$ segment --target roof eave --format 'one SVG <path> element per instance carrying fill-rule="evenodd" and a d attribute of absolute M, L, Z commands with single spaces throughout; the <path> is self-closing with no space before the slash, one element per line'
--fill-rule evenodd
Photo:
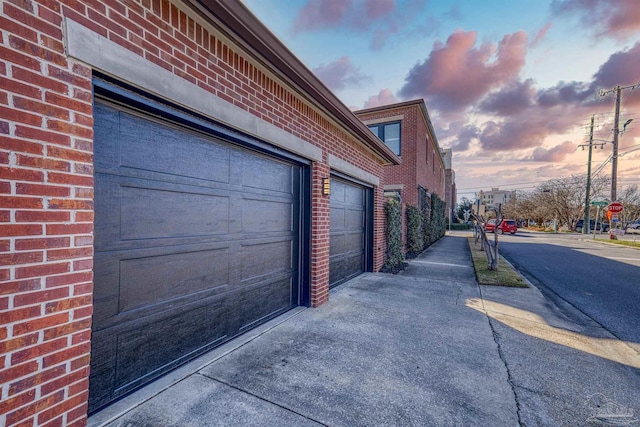
<path fill-rule="evenodd" d="M 307 94 L 307 100 L 323 110 L 327 114 L 340 123 L 365 146 L 371 150 L 379 157 L 383 164 L 400 164 L 400 159 L 355 116 L 352 111 L 337 98 L 261 21 L 255 17 L 245 5 L 236 0 L 192 0 L 207 10 L 208 16 L 216 26 L 227 37 L 249 52 L 268 69 L 275 74 L 281 76 L 298 88 L 303 94 Z"/>

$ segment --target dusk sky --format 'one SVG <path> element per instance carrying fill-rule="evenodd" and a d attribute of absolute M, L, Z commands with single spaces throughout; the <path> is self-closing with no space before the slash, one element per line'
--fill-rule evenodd
<path fill-rule="evenodd" d="M 542 181 L 587 173 L 587 152 L 577 148 L 588 141 L 588 127 L 591 115 L 596 114 L 595 138 L 598 142 L 613 141 L 614 95 L 601 96 L 598 91 L 640 83 L 640 0 L 264 0 L 243 1 L 267 27 L 352 110 L 424 98 L 441 148 L 452 148 L 458 196 L 473 199 L 477 191 L 493 187 L 529 191 Z M 640 88 L 623 90 L 620 123 L 635 119 L 620 137 L 618 169 L 618 193 L 629 184 L 640 184 Z M 605 164 L 600 173 L 610 175 L 612 143 L 605 143 L 604 149 L 594 150 L 592 171 Z"/>

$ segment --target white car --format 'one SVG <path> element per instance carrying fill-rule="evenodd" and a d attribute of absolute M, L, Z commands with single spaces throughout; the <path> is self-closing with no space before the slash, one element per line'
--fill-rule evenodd
<path fill-rule="evenodd" d="M 635 234 L 640 234 L 640 224 L 639 222 L 635 222 L 627 225 L 626 233 Z"/>

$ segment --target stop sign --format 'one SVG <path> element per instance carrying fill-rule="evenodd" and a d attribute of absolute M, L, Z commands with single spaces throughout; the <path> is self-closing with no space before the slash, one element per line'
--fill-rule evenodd
<path fill-rule="evenodd" d="M 608 211 L 612 212 L 613 213 L 618 213 L 622 211 L 623 210 L 623 206 L 621 203 L 617 202 L 612 202 L 608 207 Z"/>

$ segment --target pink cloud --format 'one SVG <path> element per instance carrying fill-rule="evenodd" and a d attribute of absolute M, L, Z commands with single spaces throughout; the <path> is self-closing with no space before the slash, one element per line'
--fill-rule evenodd
<path fill-rule="evenodd" d="M 393 93 L 388 89 L 383 89 L 376 95 L 370 96 L 367 101 L 365 101 L 363 108 L 371 108 L 379 106 L 391 104 L 399 102 L 399 99 L 393 95 Z"/>
<path fill-rule="evenodd" d="M 480 133 L 480 129 L 473 124 L 468 123 L 464 120 L 459 120 L 447 121 L 437 120 L 433 123 L 436 134 L 440 140 L 448 139 L 448 146 L 457 152 L 461 152 L 465 151 L 470 147 L 471 143 L 479 137 Z M 442 127 L 441 124 L 444 124 L 448 127 Z"/>
<path fill-rule="evenodd" d="M 568 154 L 574 153 L 576 150 L 576 143 L 569 141 L 564 141 L 563 143 L 554 147 L 547 149 L 540 147 L 536 148 L 531 155 L 524 159 L 523 160 L 539 162 L 548 162 L 555 163 L 562 162 Z"/>
<path fill-rule="evenodd" d="M 482 131 L 479 137 L 480 146 L 487 151 L 512 151 L 540 147 L 549 135 L 560 135 L 570 130 L 580 123 L 594 111 L 590 104 L 568 103 L 548 107 L 538 104 L 533 104 L 528 108 L 516 114 L 506 117 L 496 116 L 495 120 L 486 121 L 481 127 Z M 539 157 L 543 152 L 538 152 Z"/>
<path fill-rule="evenodd" d="M 479 100 L 491 90 L 517 77 L 525 62 L 527 33 L 521 31 L 506 36 L 497 44 L 484 43 L 475 48 L 478 35 L 474 32 L 465 32 L 459 31 L 452 34 L 447 40 L 446 44 L 436 43 L 428 58 L 412 68 L 400 93 L 404 98 L 423 97 L 430 99 L 432 105 L 441 110 L 448 111 L 464 108 L 470 106 Z"/>
<path fill-rule="evenodd" d="M 537 46 L 546 36 L 547 32 L 551 29 L 553 23 L 549 22 L 543 26 L 536 34 L 530 45 L 533 47 Z"/>
<path fill-rule="evenodd" d="M 523 81 L 515 81 L 510 83 L 502 88 L 498 92 L 493 92 L 486 96 L 479 105 L 481 111 L 487 113 L 492 113 L 504 116 L 512 115 L 520 112 L 529 107 L 533 101 L 532 97 L 535 92 L 533 85 L 533 80 L 529 79 Z"/>
<path fill-rule="evenodd" d="M 612 88 L 617 85 L 630 85 L 640 82 L 640 42 L 637 42 L 633 47 L 627 50 L 614 53 L 599 69 L 595 75 L 593 85 L 597 87 L 605 89 Z"/>
<path fill-rule="evenodd" d="M 340 90 L 351 85 L 357 85 L 361 82 L 370 78 L 360 73 L 359 68 L 354 65 L 346 55 L 333 62 L 328 64 L 322 64 L 312 70 L 331 90 Z"/>
<path fill-rule="evenodd" d="M 396 0 L 368 0 L 364 1 L 352 0 L 310 0 L 307 4 L 299 10 L 294 26 L 294 32 L 299 32 L 342 27 L 346 29 L 363 31 L 369 28 L 373 22 L 386 17 L 394 13 L 396 9 Z"/>
<path fill-rule="evenodd" d="M 540 147 L 547 137 L 553 135 L 560 135 L 576 126 L 596 111 L 602 109 L 603 102 L 613 106 L 613 95 L 607 100 L 598 95 L 598 89 L 611 89 L 618 84 L 626 85 L 640 82 L 640 42 L 631 48 L 614 53 L 600 67 L 589 82 L 560 82 L 553 87 L 540 89 L 536 88 L 531 80 L 513 80 L 503 85 L 497 90 L 489 93 L 476 103 L 477 111 L 486 115 L 491 114 L 493 118 L 479 125 L 478 140 L 480 147 L 489 152 L 513 151 L 536 148 L 531 156 L 525 159 L 538 161 L 560 159 L 569 152 L 568 144 L 549 150 Z M 626 90 L 622 103 L 624 112 L 640 107 L 640 88 L 633 90 Z M 468 134 L 460 129 L 456 138 L 448 138 L 455 142 L 468 140 Z M 634 129 L 633 121 L 626 139 L 631 140 L 640 127 Z M 612 129 L 613 123 L 605 123 L 602 128 Z M 464 149 L 464 143 L 457 148 Z"/>
<path fill-rule="evenodd" d="M 369 19 L 377 19 L 389 14 L 393 12 L 396 7 L 396 0 L 367 0 L 365 6 L 366 14 Z"/>
<path fill-rule="evenodd" d="M 609 36 L 623 40 L 631 36 L 635 35 L 640 28 L 640 2 L 636 0 L 554 0 L 551 7 L 553 12 L 565 15 L 574 14 L 580 17 L 582 24 L 588 28 L 594 28 L 594 37 Z"/>
<path fill-rule="evenodd" d="M 330 29 L 367 36 L 370 36 L 370 49 L 378 50 L 385 46 L 391 38 L 400 36 L 415 37 L 425 32 L 423 26 L 424 22 L 414 22 L 416 14 L 426 8 L 426 0 L 409 0 L 400 7 L 395 0 L 310 0 L 298 11 L 293 29 L 295 33 Z"/>
<path fill-rule="evenodd" d="M 345 17 L 350 6 L 350 2 L 342 0 L 310 0 L 298 13 L 294 26 L 294 32 L 299 32 L 333 27 L 339 25 Z"/>

